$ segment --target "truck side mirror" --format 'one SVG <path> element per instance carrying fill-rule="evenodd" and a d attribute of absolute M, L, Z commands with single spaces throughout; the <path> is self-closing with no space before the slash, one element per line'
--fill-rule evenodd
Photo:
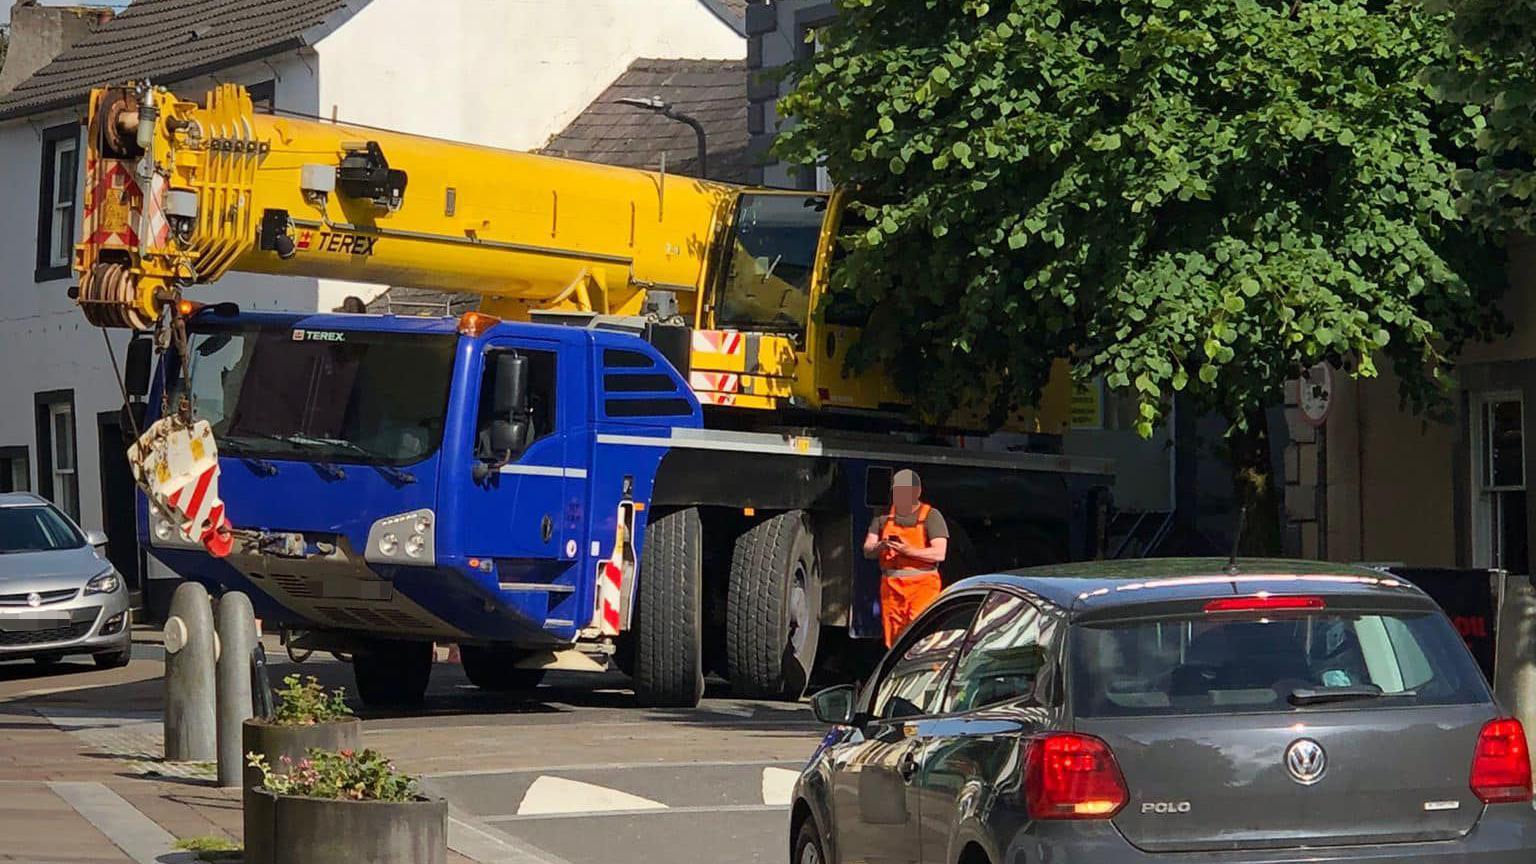
<path fill-rule="evenodd" d="M 148 338 L 134 338 L 129 343 L 125 360 L 124 377 L 125 389 L 130 397 L 148 397 L 150 386 L 153 355 L 153 341 Z"/>
<path fill-rule="evenodd" d="M 490 429 L 491 449 L 498 453 L 516 453 L 525 448 L 528 430 L 528 393 L 529 371 L 527 358 L 514 352 L 495 356 L 495 388 L 492 394 L 493 421 Z"/>

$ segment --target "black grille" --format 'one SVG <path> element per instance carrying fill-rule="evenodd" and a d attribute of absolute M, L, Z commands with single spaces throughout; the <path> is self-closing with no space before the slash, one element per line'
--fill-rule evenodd
<path fill-rule="evenodd" d="M 42 605 L 66 601 L 74 598 L 80 589 L 66 589 L 38 592 Z M 0 607 L 24 607 L 29 605 L 29 593 L 14 593 L 10 594 L 0 594 Z"/>
<path fill-rule="evenodd" d="M 89 620 L 62 627 L 41 630 L 12 632 L 0 631 L 0 647 L 10 647 L 68 642 L 84 637 L 90 630 L 94 622 Z"/>

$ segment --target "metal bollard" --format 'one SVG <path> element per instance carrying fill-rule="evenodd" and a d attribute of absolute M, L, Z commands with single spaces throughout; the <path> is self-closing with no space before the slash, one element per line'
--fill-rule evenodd
<path fill-rule="evenodd" d="M 166 657 L 164 723 L 164 757 L 169 761 L 209 761 L 216 758 L 215 634 L 208 593 L 200 584 L 186 581 L 175 590 L 164 634 Z"/>
<path fill-rule="evenodd" d="M 239 787 L 242 783 L 244 764 L 242 749 L 242 723 L 252 717 L 251 656 L 257 642 L 254 612 L 248 596 L 238 591 L 221 595 L 216 615 L 219 650 L 216 664 L 218 779 L 220 787 Z"/>

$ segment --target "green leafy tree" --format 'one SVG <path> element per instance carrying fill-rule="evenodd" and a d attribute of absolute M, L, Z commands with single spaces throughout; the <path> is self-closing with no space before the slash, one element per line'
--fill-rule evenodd
<path fill-rule="evenodd" d="M 1078 376 L 1098 376 L 1139 400 L 1141 434 L 1150 435 L 1176 391 L 1231 420 L 1238 471 L 1260 495 L 1265 457 L 1260 411 L 1280 401 L 1284 382 L 1324 359 L 1368 377 L 1387 357 L 1416 406 L 1433 403 L 1459 346 L 1496 328 L 1493 302 L 1503 278 L 1453 205 L 1452 178 L 1471 131 L 1459 109 L 1435 103 L 1423 73 L 1450 55 L 1444 17 L 1413 2 L 1369 0 L 841 0 L 839 20 L 818 34 L 819 53 L 801 66 L 780 111 L 796 120 L 775 145 L 782 156 L 801 165 L 820 164 L 871 203 L 834 280 L 835 291 L 872 311 L 854 361 L 889 367 L 926 410 L 942 416 L 978 381 L 996 382 L 988 394 L 993 419 L 1037 399 L 1053 357 L 1072 357 Z"/>
<path fill-rule="evenodd" d="M 1449 18 L 1454 41 L 1464 50 L 1436 72 L 1433 81 L 1445 97 L 1465 104 L 1464 111 L 1476 129 L 1477 163 L 1457 176 L 1464 194 L 1461 205 L 1476 223 L 1496 232 L 1536 233 L 1536 72 L 1536 0 L 1438 0 L 1437 7 L 1455 14 Z"/>

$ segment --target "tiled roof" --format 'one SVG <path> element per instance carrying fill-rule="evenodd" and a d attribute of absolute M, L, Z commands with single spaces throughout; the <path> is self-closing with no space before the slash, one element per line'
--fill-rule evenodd
<path fill-rule="evenodd" d="M 746 8 L 751 0 L 702 0 L 703 4 L 736 30 L 744 35 L 746 31 Z"/>
<path fill-rule="evenodd" d="M 91 86 L 144 78 L 167 84 L 300 46 L 302 33 L 346 6 L 345 0 L 136 0 L 111 21 L 63 53 L 0 100 L 0 119 L 26 115 L 83 101 Z"/>
<path fill-rule="evenodd" d="M 455 317 L 478 308 L 481 299 L 476 294 L 454 293 L 397 286 L 393 287 L 366 304 L 366 311 L 370 313 L 433 317 Z"/>
<path fill-rule="evenodd" d="M 686 125 L 654 112 L 616 103 L 619 98 L 659 98 L 672 104 L 677 111 L 696 118 L 706 131 L 710 179 L 746 183 L 747 168 L 746 65 L 740 61 L 655 59 L 640 59 L 636 61 L 573 121 L 540 151 L 546 154 L 617 165 L 656 169 L 661 152 L 666 151 L 668 173 L 694 174 L 697 149 L 695 132 Z"/>

